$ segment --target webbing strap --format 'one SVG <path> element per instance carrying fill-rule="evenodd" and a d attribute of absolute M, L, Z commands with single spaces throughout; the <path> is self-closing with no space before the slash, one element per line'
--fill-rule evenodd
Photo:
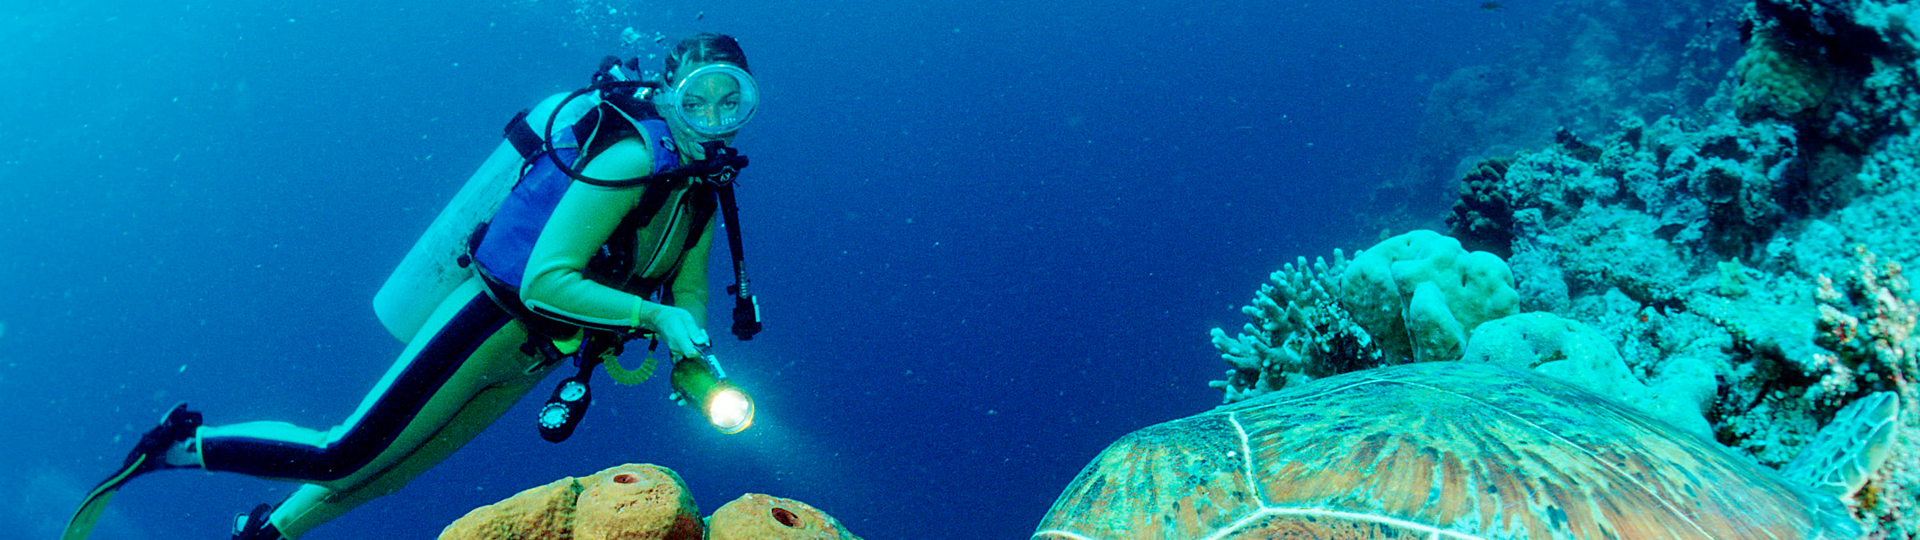
<path fill-rule="evenodd" d="M 531 109 L 523 109 L 504 127 L 504 137 L 515 149 L 523 159 L 523 161 L 529 161 L 543 149 L 544 143 L 541 135 L 534 130 L 526 121 Z"/>

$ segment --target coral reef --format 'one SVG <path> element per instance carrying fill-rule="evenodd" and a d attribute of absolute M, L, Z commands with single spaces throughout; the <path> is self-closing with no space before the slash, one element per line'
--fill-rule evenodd
<path fill-rule="evenodd" d="M 1590 325 L 1616 347 L 1629 375 L 1673 408 L 1700 397 L 1713 438 L 1764 463 L 1778 467 L 1792 460 L 1841 409 L 1878 390 L 1900 395 L 1901 429 L 1888 465 L 1873 473 L 1854 501 L 1856 511 L 1878 536 L 1920 538 L 1920 470 L 1920 396 L 1916 396 L 1915 299 L 1901 272 L 1920 255 L 1920 148 L 1912 129 L 1920 115 L 1920 72 L 1909 5 L 1867 0 L 1759 0 L 1745 15 L 1746 52 L 1705 114 L 1644 121 L 1628 118 L 1591 145 L 1560 141 L 1513 156 L 1497 177 L 1476 172 L 1462 189 L 1461 207 L 1472 209 L 1500 199 L 1511 214 L 1510 260 L 1524 309 L 1548 311 Z M 1702 370 L 1718 382 L 1707 396 L 1696 396 Z M 1590 369 L 1603 380 L 1620 378 L 1612 369 Z M 1500 238 L 1501 233 L 1473 228 L 1475 238 Z"/>
<path fill-rule="evenodd" d="M 1757 0 L 1750 8 L 1742 26 L 1747 48 L 1736 69 L 1737 85 L 1731 98 L 1738 117 L 1747 122 L 1776 121 L 1797 131 L 1801 154 L 1807 157 L 1809 182 L 1828 208 L 1836 208 L 1861 194 L 1883 194 L 1902 187 L 1884 185 L 1886 174 L 1862 174 L 1871 160 L 1892 155 L 1895 161 L 1911 164 L 1913 152 L 1886 152 L 1893 147 L 1912 148 L 1912 131 L 1920 119 L 1920 64 L 1920 34 L 1913 28 L 1911 3 L 1870 0 Z"/>
<path fill-rule="evenodd" d="M 1227 380 L 1212 383 L 1223 390 L 1228 403 L 1316 378 L 1395 362 L 1454 360 L 1460 358 L 1468 333 L 1481 323 L 1515 313 L 1517 298 L 1506 262 L 1489 253 L 1465 251 L 1458 241 L 1432 231 L 1417 230 L 1382 241 L 1348 261 L 1337 251 L 1332 266 L 1319 259 L 1310 270 L 1304 259 L 1273 274 L 1244 312 L 1252 320 L 1236 338 L 1228 338 L 1222 329 L 1212 329 L 1212 342 L 1233 368 Z"/>
<path fill-rule="evenodd" d="M 1919 398 L 1912 375 L 1920 372 L 1914 348 L 1916 315 L 1920 315 L 1920 302 L 1914 301 L 1901 265 L 1896 262 L 1880 263 L 1876 255 L 1857 244 L 1854 249 L 1858 264 L 1849 276 L 1846 293 L 1837 290 L 1832 278 L 1823 274 L 1818 277 L 1819 317 L 1815 342 L 1833 354 L 1815 353 L 1815 363 L 1827 367 L 1835 378 L 1852 379 L 1858 371 L 1871 379 L 1888 379 L 1905 399 Z M 1856 387 L 1852 380 L 1834 381 L 1822 379 L 1822 387 Z"/>
<path fill-rule="evenodd" d="M 1481 147 L 1459 149 L 1458 155 L 1504 157 L 1463 160 L 1464 181 L 1448 223 L 1470 248 L 1505 254 L 1520 310 L 1543 312 L 1479 324 L 1467 342 L 1465 359 L 1527 366 L 1610 393 L 1772 467 L 1822 457 L 1806 447 L 1845 408 L 1881 391 L 1900 396 L 1890 459 L 1869 474 L 1849 503 L 1874 537 L 1920 539 L 1920 358 L 1920 303 L 1902 273 L 1920 254 L 1920 64 L 1920 12 L 1912 3 L 1881 0 L 1758 0 L 1739 18 L 1740 60 L 1721 64 L 1727 82 L 1700 107 L 1653 118 L 1642 107 L 1609 117 L 1609 126 L 1542 118 L 1512 133 L 1554 131 L 1553 137 L 1465 138 Z M 1287 266 L 1245 311 L 1254 321 L 1236 340 L 1215 329 L 1214 344 L 1237 369 L 1222 386 L 1230 399 L 1327 373 L 1398 361 L 1411 340 L 1365 315 L 1391 311 L 1355 307 L 1357 290 L 1344 280 L 1366 254 L 1349 263 Z M 1334 348 L 1310 346 L 1340 335 L 1366 336 L 1375 357 L 1340 356 Z M 1636 97 L 1616 96 L 1575 103 L 1630 103 Z M 1459 85 L 1487 85 L 1490 70 Z M 1518 152 L 1503 144 L 1537 146 Z M 1512 107 L 1536 103 L 1515 97 Z"/>
<path fill-rule="evenodd" d="M 1796 131 L 1774 122 L 1743 124 L 1730 118 L 1705 127 L 1665 118 L 1647 126 L 1624 121 L 1621 132 L 1605 140 L 1598 161 L 1584 161 L 1559 145 L 1516 156 L 1500 182 L 1514 212 L 1512 269 L 1520 278 L 1517 290 L 1526 309 L 1550 311 L 1591 325 L 1616 345 L 1629 372 L 1666 402 L 1648 409 L 1673 421 L 1660 407 L 1686 407 L 1661 386 L 1704 366 L 1719 383 L 1706 403 L 1706 418 L 1717 441 L 1775 467 L 1790 461 L 1841 407 L 1875 390 L 1901 392 L 1905 427 L 1889 465 L 1875 474 L 1855 501 L 1862 516 L 1890 538 L 1914 538 L 1920 528 L 1914 502 L 1920 478 L 1913 469 L 1920 410 L 1910 384 L 1920 373 L 1914 362 L 1913 299 L 1897 263 L 1920 255 L 1912 238 L 1920 237 L 1920 190 L 1862 190 L 1845 204 L 1803 189 L 1812 173 L 1802 163 Z M 1889 164 L 1872 174 L 1899 177 L 1883 184 L 1913 186 L 1920 169 L 1902 162 L 1911 158 L 1874 154 L 1863 161 Z"/>
<path fill-rule="evenodd" d="M 1712 97 L 1742 52 L 1737 25 L 1741 6 L 1720 0 L 1680 0 L 1668 2 L 1619 2 L 1611 0 L 1567 0 L 1553 3 L 1551 16 L 1521 32 L 1532 35 L 1511 49 L 1488 57 L 1499 59 L 1486 64 L 1462 66 L 1440 77 L 1428 94 L 1407 168 L 1390 182 L 1376 186 L 1374 216 L 1378 216 L 1368 229 L 1438 226 L 1430 220 L 1448 210 L 1431 204 L 1451 197 L 1452 182 L 1485 161 L 1553 142 L 1557 132 L 1588 134 L 1609 132 L 1619 120 L 1651 121 L 1665 115 L 1690 116 Z M 1472 249 L 1506 253 L 1480 245 L 1456 229 L 1451 231 Z"/>
<path fill-rule="evenodd" d="M 448 526 L 438 537 L 442 540 L 791 540 L 801 539 L 858 540 L 829 515 L 798 501 L 756 494 L 745 495 L 723 506 L 704 522 L 683 480 L 669 468 L 648 464 L 623 464 L 580 478 L 569 477 L 526 490 L 497 503 L 477 508 Z"/>
<path fill-rule="evenodd" d="M 1915 299 L 1898 262 L 1882 262 L 1862 245 L 1854 245 L 1856 264 L 1846 276 L 1846 292 L 1836 289 L 1833 279 L 1823 274 L 1817 277 L 1818 318 L 1815 342 L 1830 353 L 1815 353 L 1810 364 L 1825 369 L 1824 377 L 1809 390 L 1809 394 L 1840 394 L 1852 388 L 1878 389 L 1891 387 L 1904 405 L 1905 428 L 1894 446 L 1895 464 L 1875 478 L 1873 499 L 1860 501 L 1888 523 L 1900 519 L 1908 537 L 1918 536 L 1920 513 L 1920 469 L 1916 469 L 1915 458 L 1920 455 L 1920 419 L 1913 418 L 1920 409 L 1920 387 L 1914 378 L 1920 375 L 1920 336 L 1916 336 L 1916 319 L 1920 317 L 1920 300 Z"/>

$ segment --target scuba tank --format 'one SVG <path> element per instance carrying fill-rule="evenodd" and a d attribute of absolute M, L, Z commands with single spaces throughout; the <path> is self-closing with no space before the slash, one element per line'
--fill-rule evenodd
<path fill-rule="evenodd" d="M 657 132 L 652 138 L 658 142 L 666 139 L 664 122 L 643 120 L 628 112 L 652 114 L 651 96 L 661 88 L 657 82 L 639 80 L 636 59 L 623 62 L 608 56 L 588 87 L 550 96 L 508 122 L 504 140 L 435 219 L 376 294 L 373 302 L 376 315 L 394 337 L 409 343 L 444 300 L 462 283 L 476 276 L 472 248 L 510 194 L 528 172 L 536 168 L 536 160 L 544 160 L 573 180 L 612 188 L 696 176 L 716 186 L 737 281 L 726 289 L 735 298 L 733 334 L 746 341 L 761 330 L 759 308 L 746 273 L 732 184 L 737 173 L 748 164 L 744 155 L 716 140 L 701 143 L 708 158 L 690 163 L 659 159 L 652 174 L 631 179 L 600 179 L 587 177 L 560 158 L 563 149 L 578 152 L 599 129 L 587 123 L 619 118 L 641 129 Z M 665 144 L 655 152 L 673 154 L 672 144 Z M 607 104 L 612 113 L 594 115 Z"/>
<path fill-rule="evenodd" d="M 496 212 L 528 166 L 528 149 L 510 139 L 502 142 L 473 174 L 423 234 L 374 297 L 373 306 L 377 316 L 390 333 L 403 342 L 410 342 L 441 303 L 461 284 L 475 275 L 469 252 L 471 238 Z M 602 103 L 599 94 L 570 96 L 566 91 L 548 97 L 515 117 L 508 127 L 507 132 L 548 134 L 549 118 L 554 126 L 572 126 Z"/>

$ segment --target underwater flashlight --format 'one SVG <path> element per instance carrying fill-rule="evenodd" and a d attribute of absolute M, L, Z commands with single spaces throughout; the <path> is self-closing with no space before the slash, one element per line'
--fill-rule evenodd
<path fill-rule="evenodd" d="M 745 391 L 728 380 L 714 356 L 703 352 L 700 358 L 681 358 L 675 365 L 671 374 L 671 384 L 678 398 L 701 411 L 716 430 L 727 434 L 738 433 L 750 427 L 754 417 L 755 409 L 752 399 Z"/>

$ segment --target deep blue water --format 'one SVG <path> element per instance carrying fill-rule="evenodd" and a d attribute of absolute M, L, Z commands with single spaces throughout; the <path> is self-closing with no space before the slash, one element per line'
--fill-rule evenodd
<path fill-rule="evenodd" d="M 265 10 L 258 2 L 53 2 L 0 16 L 0 271 L 0 462 L 0 538 L 53 538 L 83 492 L 110 470 L 165 407 L 186 399 L 215 423 L 276 419 L 321 428 L 343 420 L 401 349 L 372 316 L 370 297 L 440 208 L 498 141 L 501 125 L 522 106 L 581 84 L 601 56 L 660 53 L 650 40 L 623 47 L 621 27 L 675 38 L 697 31 L 727 31 L 743 42 L 768 101 L 738 145 L 754 159 L 740 192 L 748 254 L 768 329 L 746 344 L 726 336 L 726 305 L 713 309 L 716 353 L 760 401 L 760 425 L 742 435 L 720 436 L 665 400 L 662 378 L 635 389 L 602 382 L 592 414 L 571 441 L 555 446 L 537 438 L 530 418 L 547 385 L 446 463 L 396 492 L 313 532 L 308 539 L 429 538 L 467 510 L 550 480 L 626 462 L 657 462 L 681 473 L 706 512 L 748 491 L 798 498 L 825 510 L 866 538 L 1024 538 L 1081 466 L 1120 434 L 1218 404 L 1206 382 L 1226 369 L 1207 342 L 1208 328 L 1241 326 L 1239 307 L 1281 262 L 1370 244 L 1368 193 L 1406 168 L 1425 95 L 1458 67 L 1499 61 L 1550 7 L 1522 1 L 1493 12 L 1470 0 L 1369 2 L 999 2 L 431 1 L 294 4 Z M 231 514 L 284 496 L 292 485 L 230 475 L 172 471 L 143 478 L 122 491 L 94 539 L 224 538 Z M 714 286 L 730 282 L 724 250 L 716 249 Z"/>

